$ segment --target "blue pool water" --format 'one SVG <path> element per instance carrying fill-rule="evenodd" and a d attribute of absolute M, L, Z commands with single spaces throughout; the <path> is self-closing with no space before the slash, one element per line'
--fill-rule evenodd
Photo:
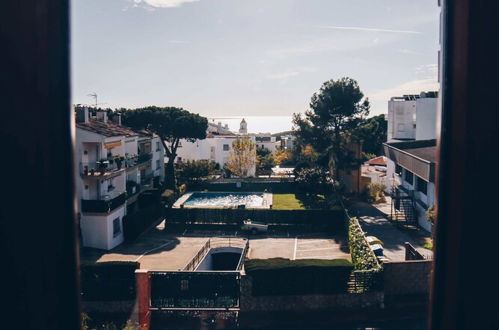
<path fill-rule="evenodd" d="M 263 197 L 263 193 L 236 193 L 214 192 L 195 192 L 183 203 L 185 206 L 208 207 L 218 206 L 221 207 L 236 207 L 239 205 L 244 205 L 247 207 L 254 207 L 263 206 L 264 199 Z"/>

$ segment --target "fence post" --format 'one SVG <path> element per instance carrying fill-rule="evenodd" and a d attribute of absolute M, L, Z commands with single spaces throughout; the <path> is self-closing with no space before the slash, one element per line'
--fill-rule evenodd
<path fill-rule="evenodd" d="M 143 269 L 138 269 L 135 271 L 137 291 L 137 296 L 138 316 L 139 320 L 140 330 L 149 330 L 151 321 L 150 302 L 151 291 L 150 274 L 147 270 Z"/>

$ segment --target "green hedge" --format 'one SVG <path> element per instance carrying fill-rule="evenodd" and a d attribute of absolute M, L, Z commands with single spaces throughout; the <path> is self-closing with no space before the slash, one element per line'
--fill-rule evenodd
<path fill-rule="evenodd" d="M 348 233 L 350 254 L 351 254 L 352 261 L 356 270 L 373 270 L 380 269 L 381 267 L 374 253 L 371 249 L 365 238 L 365 236 L 357 219 L 355 218 L 350 218 L 349 223 L 349 229 Z"/>
<path fill-rule="evenodd" d="M 339 294 L 348 292 L 348 284 L 350 276 L 353 270 L 353 265 L 347 260 L 342 259 L 330 260 L 318 260 L 314 259 L 292 260 L 280 258 L 274 258 L 272 259 L 254 259 L 245 261 L 245 270 L 248 275 L 252 277 L 252 292 L 253 296 L 286 295 L 321 294 Z"/>
<path fill-rule="evenodd" d="M 80 268 L 81 288 L 81 296 L 83 301 L 110 301 L 131 300 L 135 299 L 136 293 L 135 270 L 141 266 L 138 262 L 102 262 L 104 263 L 86 264 L 82 264 Z"/>
<path fill-rule="evenodd" d="M 133 241 L 156 220 L 163 215 L 163 210 L 164 210 L 160 204 L 153 204 L 132 214 L 126 215 L 123 219 L 123 225 L 124 237 L 125 241 L 129 242 Z"/>
<path fill-rule="evenodd" d="M 167 216 L 169 223 L 182 224 L 196 223 L 201 224 L 223 224 L 242 225 L 244 220 L 249 219 L 253 221 L 269 224 L 291 224 L 295 225 L 299 224 L 308 225 L 326 225 L 332 229 L 341 230 L 346 230 L 344 223 L 344 214 L 342 210 L 283 210 L 261 209 L 233 209 L 211 208 L 175 208 L 168 210 Z"/>

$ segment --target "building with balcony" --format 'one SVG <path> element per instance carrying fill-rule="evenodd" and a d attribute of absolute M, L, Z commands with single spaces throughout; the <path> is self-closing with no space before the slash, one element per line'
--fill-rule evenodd
<path fill-rule="evenodd" d="M 230 153 L 232 149 L 232 143 L 240 136 L 232 135 L 213 135 L 209 134 L 206 139 L 191 142 L 186 140 L 181 141 L 177 150 L 177 162 L 188 160 L 208 160 L 217 163 L 222 168 L 229 161 Z M 254 176 L 256 172 L 256 165 L 248 172 L 248 176 Z M 248 136 L 253 143 L 255 143 L 255 136 Z M 256 152 L 255 154 L 255 160 L 256 158 Z"/>
<path fill-rule="evenodd" d="M 83 246 L 109 250 L 122 243 L 124 239 L 123 226 L 123 218 L 127 213 L 134 212 L 137 208 L 137 197 L 143 191 L 154 187 L 154 176 L 157 185 L 164 180 L 163 164 L 162 160 L 164 156 L 163 148 L 158 137 L 150 132 L 136 132 L 121 125 L 121 119 L 118 114 L 109 119 L 105 111 L 92 111 L 88 108 L 76 106 L 76 143 L 75 158 L 78 172 L 76 185 L 78 200 L 78 209 L 80 222 L 81 236 Z M 152 159 L 161 161 L 153 163 Z"/>
<path fill-rule="evenodd" d="M 437 130 L 436 121 L 437 110 L 438 92 L 422 92 L 418 95 L 406 95 L 399 97 L 392 97 L 388 103 L 388 122 L 387 141 L 422 140 L 435 139 Z"/>
<path fill-rule="evenodd" d="M 384 143 L 384 153 L 391 161 L 387 161 L 387 177 L 392 183 L 392 218 L 401 215 L 403 220 L 410 224 L 416 224 L 428 231 L 432 230 L 432 224 L 426 216 L 426 212 L 429 207 L 435 204 L 435 177 L 436 155 L 436 139 L 426 140 L 400 142 L 392 142 Z"/>

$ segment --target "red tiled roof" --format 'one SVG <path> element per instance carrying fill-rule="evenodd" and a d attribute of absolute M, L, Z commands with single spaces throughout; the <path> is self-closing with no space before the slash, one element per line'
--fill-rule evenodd
<path fill-rule="evenodd" d="M 116 136 L 137 136 L 138 134 L 130 129 L 116 124 L 112 122 L 104 122 L 96 120 L 91 120 L 86 123 L 76 123 L 76 127 L 78 128 L 109 137 Z"/>
<path fill-rule="evenodd" d="M 386 166 L 387 165 L 386 158 L 385 156 L 378 156 L 380 157 L 376 157 L 366 162 L 370 165 Z"/>

